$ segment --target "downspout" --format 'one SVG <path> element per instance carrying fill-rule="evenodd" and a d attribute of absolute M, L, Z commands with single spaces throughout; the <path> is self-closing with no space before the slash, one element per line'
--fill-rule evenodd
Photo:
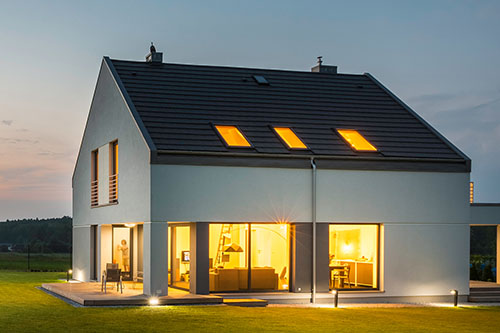
<path fill-rule="evenodd" d="M 317 170 L 315 161 L 313 156 L 310 160 L 312 169 L 312 205 L 311 209 L 312 215 L 312 282 L 311 297 L 311 301 L 313 304 L 316 303 L 316 182 Z"/>

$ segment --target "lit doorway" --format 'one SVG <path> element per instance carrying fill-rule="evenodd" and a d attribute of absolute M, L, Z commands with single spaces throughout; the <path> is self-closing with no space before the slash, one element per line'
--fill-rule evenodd
<path fill-rule="evenodd" d="M 128 227 L 122 226 L 113 226 L 112 239 L 112 261 L 114 264 L 118 264 L 118 268 L 121 269 L 121 273 L 123 281 L 129 281 L 133 280 L 132 263 L 133 254 L 132 244 L 131 240 L 133 236 L 133 229 Z"/>
<path fill-rule="evenodd" d="M 169 286 L 185 290 L 189 290 L 190 286 L 190 226 L 182 225 L 174 226 L 169 226 L 168 235 L 168 247 L 169 251 L 168 262 L 168 280 Z"/>

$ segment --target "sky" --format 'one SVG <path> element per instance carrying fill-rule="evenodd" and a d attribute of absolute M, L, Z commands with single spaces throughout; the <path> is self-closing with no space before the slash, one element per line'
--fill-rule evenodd
<path fill-rule="evenodd" d="M 371 73 L 472 159 L 471 179 L 475 182 L 476 202 L 500 202 L 500 1 L 202 1 L 0 1 L 0 220 L 35 217 L 71 216 L 71 177 L 102 58 L 106 55 L 118 59 L 143 60 L 152 40 L 167 62 L 285 69 L 309 71 L 320 54 L 326 64 L 337 65 L 342 73 Z"/>

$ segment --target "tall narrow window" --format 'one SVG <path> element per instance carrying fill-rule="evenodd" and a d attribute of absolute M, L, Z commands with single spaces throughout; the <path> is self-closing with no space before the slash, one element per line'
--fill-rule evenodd
<path fill-rule="evenodd" d="M 471 181 L 470 184 L 470 203 L 473 203 L 474 201 L 474 182 Z"/>
<path fill-rule="evenodd" d="M 357 151 L 377 151 L 377 148 L 364 138 L 358 131 L 350 129 L 337 129 L 337 131 L 342 137 L 351 147 Z"/>
<path fill-rule="evenodd" d="M 220 135 L 223 139 L 226 144 L 230 147 L 251 147 L 250 143 L 236 126 L 228 125 L 216 125 L 215 127 Z"/>
<path fill-rule="evenodd" d="M 98 195 L 98 183 L 99 175 L 98 168 L 99 170 L 98 157 L 99 157 L 98 150 L 95 150 L 91 152 L 91 187 L 90 185 L 91 191 L 91 207 L 95 207 L 98 206 L 99 202 Z"/>
<path fill-rule="evenodd" d="M 294 132 L 291 128 L 285 127 L 274 127 L 275 132 L 276 132 L 289 149 L 307 149 L 307 147 Z"/>
<path fill-rule="evenodd" d="M 110 142 L 110 164 L 109 173 L 110 171 L 109 180 L 109 203 L 118 203 L 118 141 Z"/>

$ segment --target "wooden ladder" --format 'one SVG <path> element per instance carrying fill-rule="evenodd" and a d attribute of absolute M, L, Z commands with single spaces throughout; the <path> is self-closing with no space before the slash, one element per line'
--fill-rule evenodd
<path fill-rule="evenodd" d="M 214 267 L 218 267 L 221 263 L 223 267 L 225 265 L 222 261 L 222 255 L 223 255 L 226 238 L 226 236 L 225 235 L 230 233 L 232 229 L 232 224 L 223 224 L 222 226 L 220 235 L 219 240 L 217 253 Z"/>

